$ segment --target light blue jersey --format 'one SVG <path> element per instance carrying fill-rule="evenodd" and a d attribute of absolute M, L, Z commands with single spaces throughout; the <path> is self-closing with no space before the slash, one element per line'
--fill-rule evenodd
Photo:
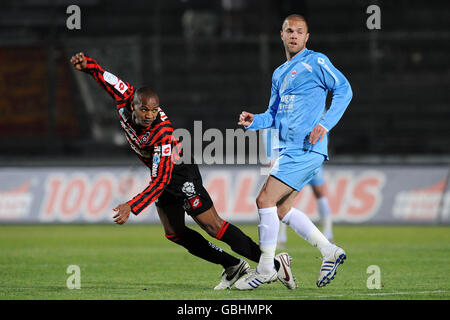
<path fill-rule="evenodd" d="M 314 127 L 319 123 L 329 131 L 335 126 L 342 116 L 352 98 L 352 92 L 350 84 L 343 74 L 333 66 L 325 55 L 305 48 L 302 52 L 298 53 L 291 61 L 287 61 L 275 70 L 272 77 L 272 87 L 268 110 L 264 113 L 255 115 L 254 121 L 245 129 L 254 130 L 273 128 L 278 130 L 278 149 L 298 149 L 322 154 L 328 161 L 328 134 L 323 137 L 322 141 L 312 146 L 309 142 L 309 135 Z M 332 102 L 330 108 L 325 112 L 326 99 L 328 91 L 332 92 Z"/>

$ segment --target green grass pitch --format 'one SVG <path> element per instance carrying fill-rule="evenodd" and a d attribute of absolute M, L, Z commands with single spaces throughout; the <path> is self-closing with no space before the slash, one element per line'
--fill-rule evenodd
<path fill-rule="evenodd" d="M 0 300 L 22 299 L 93 300 L 101 299 L 198 300 L 305 300 L 370 299 L 406 300 L 413 299 L 448 300 L 450 296 L 450 226 L 335 226 L 336 242 L 346 250 L 348 258 L 338 271 L 336 278 L 326 288 L 317 288 L 315 284 L 321 262 L 318 251 L 290 230 L 286 251 L 293 257 L 292 268 L 299 284 L 298 290 L 288 290 L 279 282 L 264 285 L 253 291 L 239 291 L 235 289 L 217 292 L 212 289 L 220 280 L 221 266 L 208 263 L 189 254 L 184 249 L 165 239 L 161 225 L 0 225 Z M 66 272 L 69 265 L 78 265 L 80 269 L 81 289 L 67 289 L 66 281 L 71 275 Z M 367 289 L 367 280 L 372 274 L 367 273 L 367 268 L 372 265 L 379 266 L 381 273 L 381 289 Z M 227 245 L 210 237 L 196 226 L 192 226 L 213 243 L 231 253 Z M 242 229 L 253 238 L 257 240 L 257 226 L 243 224 Z M 250 262 L 254 268 L 256 263 Z"/>

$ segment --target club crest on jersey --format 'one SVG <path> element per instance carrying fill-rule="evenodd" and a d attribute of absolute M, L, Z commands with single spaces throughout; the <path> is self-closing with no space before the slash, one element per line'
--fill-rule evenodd
<path fill-rule="evenodd" d="M 182 191 L 187 197 L 191 197 L 195 195 L 196 194 L 194 184 L 191 182 L 185 182 L 182 187 Z"/>
<path fill-rule="evenodd" d="M 292 78 L 296 76 L 297 75 L 297 71 L 295 69 L 291 72 L 291 76 Z"/>
<path fill-rule="evenodd" d="M 140 138 L 140 142 L 141 144 L 146 142 L 150 134 L 151 133 L 147 131 L 144 136 Z"/>

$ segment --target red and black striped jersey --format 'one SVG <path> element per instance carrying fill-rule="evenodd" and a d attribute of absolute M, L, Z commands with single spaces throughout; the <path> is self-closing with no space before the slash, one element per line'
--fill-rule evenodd
<path fill-rule="evenodd" d="M 113 74 L 105 70 L 93 59 L 86 56 L 87 66 L 83 71 L 92 75 L 99 85 L 105 89 L 111 96 L 115 100 L 120 122 L 130 146 L 140 159 L 151 170 L 151 180 L 147 188 L 127 202 L 131 207 L 132 212 L 137 215 L 158 198 L 170 181 L 174 164 L 174 160 L 178 159 L 181 151 L 181 145 L 172 134 L 174 129 L 166 114 L 159 107 L 159 113 L 157 117 L 150 126 L 145 128 L 136 126 L 132 121 L 132 113 L 130 105 L 134 97 L 135 89 L 132 85 L 122 80 Z"/>

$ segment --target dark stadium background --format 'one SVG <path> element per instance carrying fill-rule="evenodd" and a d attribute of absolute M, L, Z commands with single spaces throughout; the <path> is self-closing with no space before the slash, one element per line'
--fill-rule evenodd
<path fill-rule="evenodd" d="M 240 111 L 263 112 L 269 100 L 271 72 L 286 59 L 278 34 L 281 22 L 286 15 L 296 12 L 305 15 L 309 22 L 311 36 L 307 48 L 326 53 L 333 63 L 346 75 L 353 87 L 354 97 L 342 120 L 333 131 L 330 141 L 330 153 L 336 162 L 415 163 L 448 163 L 450 152 L 449 106 L 450 68 L 448 53 L 450 44 L 449 3 L 445 1 L 268 1 L 242 0 L 235 10 L 227 10 L 222 1 L 135 0 L 131 1 L 64 1 L 25 0 L 21 1 L 1 1 L 0 6 L 0 158 L 2 164 L 96 161 L 135 161 L 135 157 L 123 141 L 112 101 L 91 79 L 84 75 L 77 79 L 68 61 L 72 54 L 81 50 L 94 57 L 107 69 L 136 86 L 149 84 L 159 92 L 162 104 L 176 127 L 192 129 L 193 120 L 202 120 L 203 128 L 237 128 L 236 121 Z M 381 7 L 381 30 L 368 30 L 366 7 L 375 3 Z M 66 7 L 76 3 L 81 9 L 81 30 L 68 30 Z"/>

